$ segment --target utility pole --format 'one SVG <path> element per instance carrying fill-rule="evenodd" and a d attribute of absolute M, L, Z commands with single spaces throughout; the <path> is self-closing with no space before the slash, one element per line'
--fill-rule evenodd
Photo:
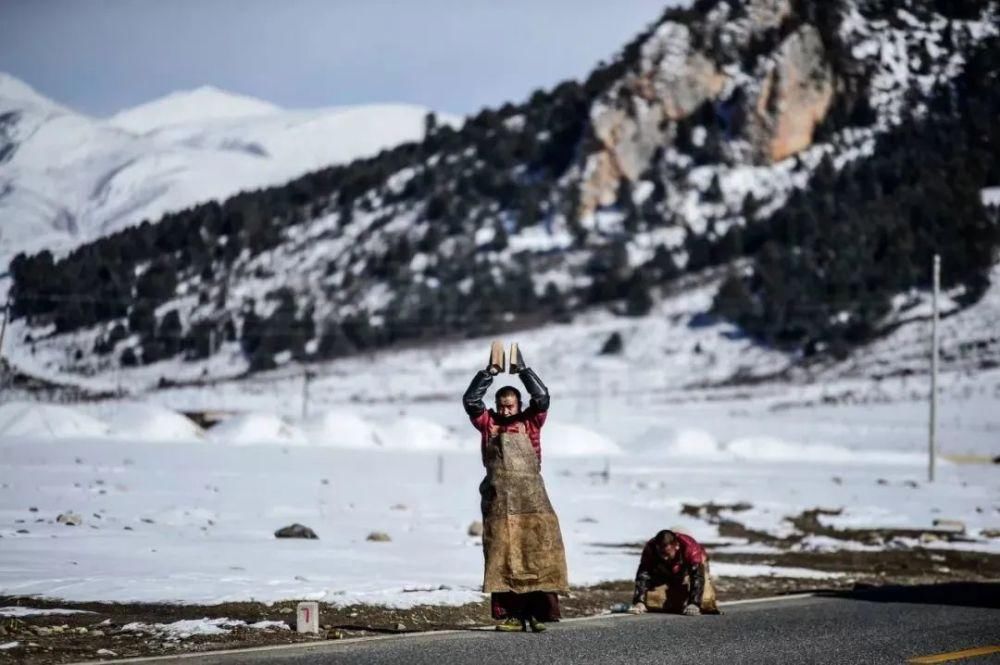
<path fill-rule="evenodd" d="M 3 346 L 3 342 L 8 319 L 10 305 L 9 301 L 5 303 L 3 313 L 3 320 L 1 325 L 0 323 L 0 356 L 2 356 Z"/>
<path fill-rule="evenodd" d="M 594 404 L 596 413 L 597 422 L 602 424 L 603 420 L 604 403 L 603 402 L 605 393 L 604 390 L 604 376 L 603 369 L 599 368 L 596 374 L 597 382 L 597 397 Z"/>
<path fill-rule="evenodd" d="M 939 347 L 938 330 L 938 298 L 940 286 L 940 256 L 935 254 L 933 260 L 932 328 L 931 370 L 930 383 L 929 439 L 929 454 L 928 481 L 933 483 L 935 476 L 937 397 L 937 380 Z"/>
<path fill-rule="evenodd" d="M 303 384 L 302 407 L 302 422 L 306 420 L 308 413 L 309 389 L 309 384 L 313 373 L 306 369 L 303 374 Z"/>
<path fill-rule="evenodd" d="M 210 364 L 216 349 L 216 332 L 214 326 L 209 331 L 209 336 L 207 354 L 202 373 L 207 382 L 210 375 Z"/>
<path fill-rule="evenodd" d="M 209 403 L 211 400 L 211 395 L 208 387 L 210 384 L 210 364 L 215 352 L 216 338 L 216 333 L 213 322 L 212 326 L 209 330 L 209 334 L 207 354 L 202 371 L 202 379 L 200 389 L 202 397 L 202 408 L 206 413 L 209 409 Z"/>
<path fill-rule="evenodd" d="M 8 317 L 10 304 L 8 300 L 4 305 L 3 314 L 3 320 L 0 326 L 0 389 L 0 394 L 6 392 L 8 376 L 7 375 L 6 364 L 3 358 L 3 343 Z M 12 377 L 9 378 L 12 382 Z"/>

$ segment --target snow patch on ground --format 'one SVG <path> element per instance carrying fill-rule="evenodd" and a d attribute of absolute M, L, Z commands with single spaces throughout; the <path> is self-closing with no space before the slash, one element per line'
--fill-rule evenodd
<path fill-rule="evenodd" d="M 139 622 L 132 622 L 122 627 L 123 631 L 137 632 L 157 635 L 169 640 L 185 639 L 194 636 L 229 634 L 236 627 L 244 627 L 257 630 L 289 630 L 289 626 L 283 622 L 275 621 L 264 621 L 248 624 L 244 621 L 225 618 L 209 619 L 181 620 L 166 624 L 162 623 L 150 624 Z"/>
<path fill-rule="evenodd" d="M 21 606 L 9 606 L 5 607 L 0 607 L 0 616 L 11 617 L 39 616 L 54 615 L 67 615 L 85 613 L 94 613 L 88 611 L 72 609 L 44 608 L 36 608 Z"/>
<path fill-rule="evenodd" d="M 851 540 L 845 540 L 837 539 L 826 536 L 810 535 L 803 539 L 799 544 L 799 548 L 805 551 L 826 552 L 847 551 L 878 551 L 884 548 L 879 546 L 871 545 Z"/>
<path fill-rule="evenodd" d="M 859 463 L 884 464 L 903 464 L 922 465 L 926 464 L 926 456 L 915 453 L 904 453 L 884 451 L 862 451 L 850 450 L 844 447 L 819 443 L 804 445 L 787 441 L 773 437 L 747 437 L 730 441 L 722 450 L 736 459 L 764 461 L 805 461 L 828 464 Z"/>
<path fill-rule="evenodd" d="M 108 425 L 96 419 L 71 408 L 52 404 L 44 404 L 29 402 L 10 402 L 0 406 L 0 441 L 12 438 L 62 439 L 73 437 L 96 437 L 106 435 L 109 431 Z"/>
<path fill-rule="evenodd" d="M 659 427 L 646 430 L 632 449 L 636 452 L 658 459 L 675 458 L 679 459 L 775 462 L 806 461 L 824 464 L 863 463 L 876 464 L 906 464 L 921 465 L 926 464 L 926 456 L 921 454 L 880 450 L 856 450 L 841 446 L 817 442 L 790 441 L 773 436 L 748 436 L 720 442 L 708 432 L 699 428 L 684 427 L 677 429 Z"/>
<path fill-rule="evenodd" d="M 314 445 L 341 448 L 358 448 L 365 449 L 380 448 L 384 445 L 375 426 L 356 414 L 345 410 L 329 410 L 309 418 L 303 425 L 303 429 L 310 443 Z"/>
<path fill-rule="evenodd" d="M 455 435 L 453 431 L 435 422 L 423 418 L 407 416 L 385 425 L 378 426 L 378 437 L 384 447 L 397 450 L 426 451 L 455 451 L 470 447 L 467 436 L 464 441 Z"/>
<path fill-rule="evenodd" d="M 556 422 L 544 427 L 544 438 L 543 455 L 554 457 L 582 457 L 607 455 L 616 456 L 622 453 L 621 448 L 610 438 L 592 430 L 578 425 Z"/>
<path fill-rule="evenodd" d="M 110 427 L 111 436 L 142 442 L 196 441 L 204 439 L 204 432 L 189 418 L 172 410 L 146 403 L 127 402 L 115 405 L 106 418 Z"/>
<path fill-rule="evenodd" d="M 307 439 L 301 429 L 278 416 L 266 413 L 249 413 L 235 416 L 213 427 L 208 434 L 210 439 L 216 442 L 232 445 L 306 445 Z"/>
<path fill-rule="evenodd" d="M 824 571 L 794 567 L 772 566 L 757 564 L 711 563 L 710 574 L 727 577 L 756 577 L 760 576 L 771 577 L 784 577 L 804 579 L 829 579 L 843 577 L 844 573 Z"/>

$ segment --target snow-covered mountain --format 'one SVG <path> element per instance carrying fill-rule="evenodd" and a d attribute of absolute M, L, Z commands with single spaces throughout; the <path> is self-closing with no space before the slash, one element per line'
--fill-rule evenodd
<path fill-rule="evenodd" d="M 458 129 L 429 122 L 425 140 L 296 179 L 286 185 L 180 213 L 79 248 L 62 262 L 44 253 L 12 265 L 15 344 L 45 363 L 36 372 L 115 376 L 124 365 L 147 379 L 266 370 L 294 362 L 319 362 L 402 343 L 432 343 L 584 318 L 594 306 L 649 324 L 650 339 L 687 338 L 686 329 L 710 330 L 733 358 L 706 382 L 757 381 L 789 369 L 832 358 L 839 362 L 864 345 L 924 318 L 932 254 L 942 254 L 949 315 L 964 314 L 954 357 L 989 368 L 1000 351 L 986 321 L 995 321 L 999 211 L 985 207 L 1000 172 L 1000 3 L 935 0 L 700 0 L 687 9 L 672 9 L 587 77 L 471 117 Z M 701 287 L 698 310 L 671 313 L 670 331 L 662 332 L 655 314 L 664 297 Z M 906 333 L 907 349 L 890 368 L 860 351 L 861 373 L 875 375 L 907 370 L 924 349 Z M 204 136 L 182 124 L 151 129 L 147 136 L 197 142 Z M 676 350 L 658 345 L 633 365 L 654 366 Z M 708 341 L 698 339 L 679 365 L 697 367 Z M 697 385 L 684 375 L 671 382 Z"/>
<path fill-rule="evenodd" d="M 218 120 L 234 120 L 279 113 L 283 110 L 275 105 L 259 99 L 227 92 L 211 86 L 203 86 L 194 90 L 174 92 L 163 97 L 122 111 L 110 117 L 107 123 L 136 134 L 141 134 L 172 126 L 194 123 L 198 124 Z"/>
<path fill-rule="evenodd" d="M 308 110 L 285 110 L 268 103 L 208 87 L 173 94 L 122 112 L 106 120 L 91 118 L 56 104 L 13 77 L 0 72 L 0 274 L 17 252 L 34 253 L 46 248 L 58 254 L 145 220 L 155 221 L 165 214 L 211 200 L 222 200 L 238 192 L 274 185 L 322 167 L 372 155 L 383 149 L 423 138 L 427 108 L 407 105 L 378 105 Z"/>

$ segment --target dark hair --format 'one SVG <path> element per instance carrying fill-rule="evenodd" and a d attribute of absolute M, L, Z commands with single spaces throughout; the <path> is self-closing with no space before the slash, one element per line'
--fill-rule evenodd
<path fill-rule="evenodd" d="M 504 386 L 496 391 L 495 399 L 497 408 L 499 408 L 499 404 L 502 396 L 512 394 L 516 396 L 519 410 L 522 406 L 522 400 L 520 392 L 518 389 L 512 386 Z"/>
<path fill-rule="evenodd" d="M 670 530 L 660 530 L 653 539 L 659 547 L 662 547 L 677 542 L 676 534 Z"/>

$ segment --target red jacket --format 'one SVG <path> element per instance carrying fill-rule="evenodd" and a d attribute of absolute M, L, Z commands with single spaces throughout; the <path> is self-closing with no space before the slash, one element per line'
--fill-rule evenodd
<path fill-rule="evenodd" d="M 484 461 L 486 448 L 492 439 L 502 432 L 516 432 L 522 425 L 527 434 L 540 464 L 541 460 L 540 431 L 545 422 L 547 415 L 547 411 L 540 411 L 530 404 L 527 409 L 510 417 L 502 417 L 492 409 L 488 409 L 477 415 L 470 417 L 471 422 L 481 434 L 481 450 Z"/>
<path fill-rule="evenodd" d="M 693 537 L 682 533 L 674 532 L 679 544 L 678 555 L 673 559 L 668 561 L 662 558 L 656 547 L 655 538 L 648 541 L 643 549 L 637 574 L 648 573 L 652 579 L 661 579 L 680 576 L 689 568 L 696 568 L 705 562 L 707 557 L 705 550 Z"/>

